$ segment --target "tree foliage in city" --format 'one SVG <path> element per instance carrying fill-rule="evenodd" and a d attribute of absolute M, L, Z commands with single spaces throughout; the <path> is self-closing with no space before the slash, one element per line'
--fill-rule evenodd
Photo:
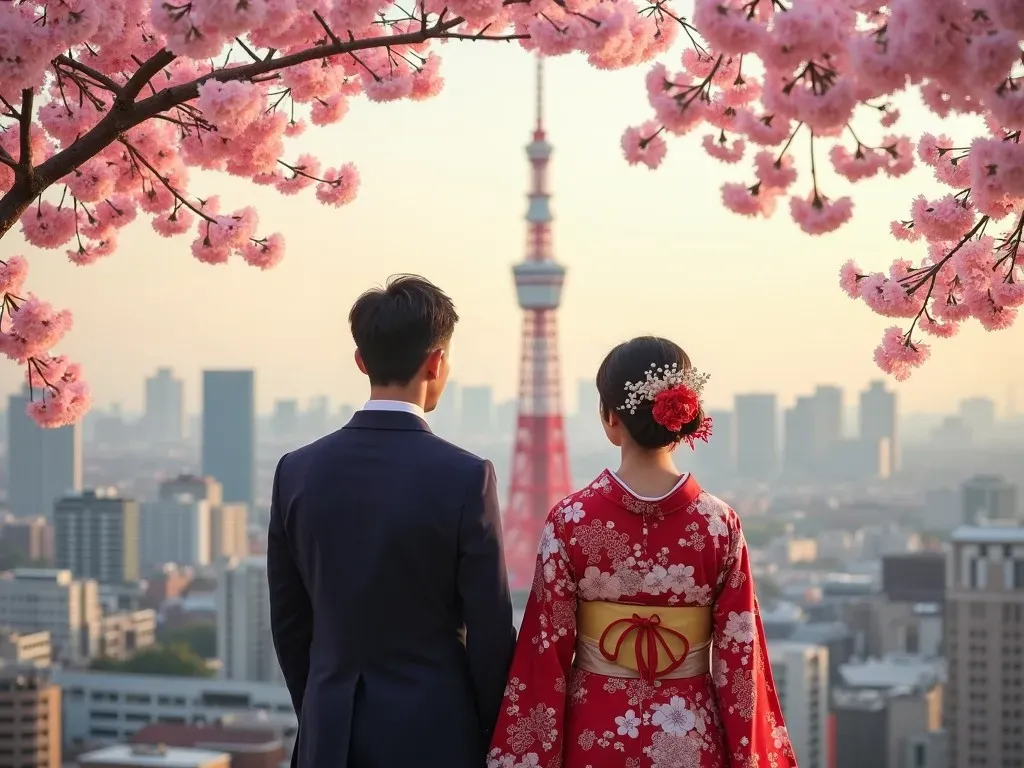
<path fill-rule="evenodd" d="M 118 673 L 194 677 L 209 677 L 213 674 L 202 658 L 186 645 L 177 644 L 173 645 L 158 645 L 140 651 L 132 657 L 123 661 L 106 658 L 95 659 L 89 667 L 94 670 Z"/>
<path fill-rule="evenodd" d="M 841 271 L 841 288 L 882 315 L 904 321 L 888 329 L 874 355 L 880 368 L 903 380 L 930 355 L 920 333 L 946 338 L 971 319 L 992 330 L 1010 327 L 1024 298 L 1019 249 L 1024 226 L 1024 67 L 1021 56 L 1024 4 L 1016 0 L 703 0 L 677 5 L 655 0 L 320 0 L 5 0 L 0 6 L 0 238 L 20 223 L 25 240 L 37 248 L 65 249 L 74 264 L 88 264 L 114 253 L 121 229 L 143 218 L 163 237 L 187 236 L 195 259 L 217 265 L 237 256 L 261 270 L 274 266 L 285 253 L 282 235 L 262 233 L 255 209 L 227 210 L 213 192 L 190 189 L 189 169 L 218 170 L 292 195 L 312 187 L 321 203 L 338 207 L 354 200 L 360 179 L 352 164 L 302 153 L 300 136 L 308 124 L 324 126 L 340 122 L 354 101 L 426 100 L 442 88 L 437 42 L 512 40 L 547 57 L 578 52 L 603 71 L 638 65 L 667 54 L 645 77 L 653 119 L 625 131 L 621 145 L 629 163 L 658 167 L 671 137 L 701 131 L 704 151 L 729 164 L 750 158 L 745 178 L 722 186 L 723 204 L 743 216 L 770 216 L 783 198 L 794 221 L 810 236 L 833 231 L 851 219 L 854 201 L 836 191 L 839 182 L 907 174 L 918 157 L 948 190 L 929 188 L 890 227 L 895 238 L 922 242 L 918 260 L 897 259 L 886 272 L 867 272 L 849 261 Z M 13 255 L 0 265 L 0 352 L 27 367 L 32 416 L 45 427 L 72 423 L 88 408 L 90 395 L 79 366 L 54 352 L 73 319 L 24 289 L 29 264 Z M 913 89 L 937 118 L 959 113 L 977 117 L 977 134 L 957 141 L 928 132 L 914 139 L 896 132 L 901 118 L 894 99 Z M 802 181 L 794 159 L 800 151 L 810 160 Z"/>
<path fill-rule="evenodd" d="M 202 659 L 212 659 L 217 657 L 217 646 L 216 625 L 212 622 L 192 622 L 171 629 L 161 634 L 161 642 L 166 645 L 175 646 L 185 646 Z"/>

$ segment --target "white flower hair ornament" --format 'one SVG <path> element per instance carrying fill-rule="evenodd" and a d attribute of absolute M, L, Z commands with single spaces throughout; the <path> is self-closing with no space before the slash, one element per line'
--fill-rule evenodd
<path fill-rule="evenodd" d="M 654 363 L 646 370 L 644 381 L 625 383 L 626 399 L 616 410 L 628 411 L 632 415 L 646 402 L 652 403 L 651 411 L 653 420 L 693 448 L 697 439 L 708 442 L 712 428 L 711 417 L 704 416 L 696 430 L 688 434 L 678 435 L 684 426 L 695 420 L 700 412 L 700 398 L 703 388 L 711 376 L 698 372 L 695 368 L 680 369 L 676 363 L 664 367 Z"/>

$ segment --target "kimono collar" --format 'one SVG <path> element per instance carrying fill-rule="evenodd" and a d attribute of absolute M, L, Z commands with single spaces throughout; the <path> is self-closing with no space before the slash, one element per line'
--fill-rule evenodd
<path fill-rule="evenodd" d="M 662 517 L 689 508 L 702 492 L 696 480 L 690 474 L 668 494 L 664 497 L 654 500 L 639 496 L 627 486 L 610 470 L 605 470 L 593 484 L 594 488 L 600 490 L 607 500 L 634 514 L 658 517 Z"/>

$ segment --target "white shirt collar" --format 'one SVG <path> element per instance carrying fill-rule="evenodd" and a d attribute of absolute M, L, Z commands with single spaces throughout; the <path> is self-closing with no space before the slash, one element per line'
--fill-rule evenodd
<path fill-rule="evenodd" d="M 419 405 L 403 401 L 387 400 L 369 400 L 364 405 L 362 410 L 367 411 L 381 411 L 404 412 L 412 414 L 421 418 L 425 418 L 425 412 Z"/>

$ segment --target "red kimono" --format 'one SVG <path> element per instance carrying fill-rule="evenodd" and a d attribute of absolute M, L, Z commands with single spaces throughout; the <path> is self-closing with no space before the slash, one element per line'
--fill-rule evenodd
<path fill-rule="evenodd" d="M 542 534 L 536 572 L 489 757 L 487 768 L 795 768 L 796 764 L 767 659 L 764 635 L 755 597 L 746 545 L 736 513 L 686 475 L 669 495 L 658 499 L 639 498 L 607 470 L 586 488 L 569 497 L 551 511 Z"/>

